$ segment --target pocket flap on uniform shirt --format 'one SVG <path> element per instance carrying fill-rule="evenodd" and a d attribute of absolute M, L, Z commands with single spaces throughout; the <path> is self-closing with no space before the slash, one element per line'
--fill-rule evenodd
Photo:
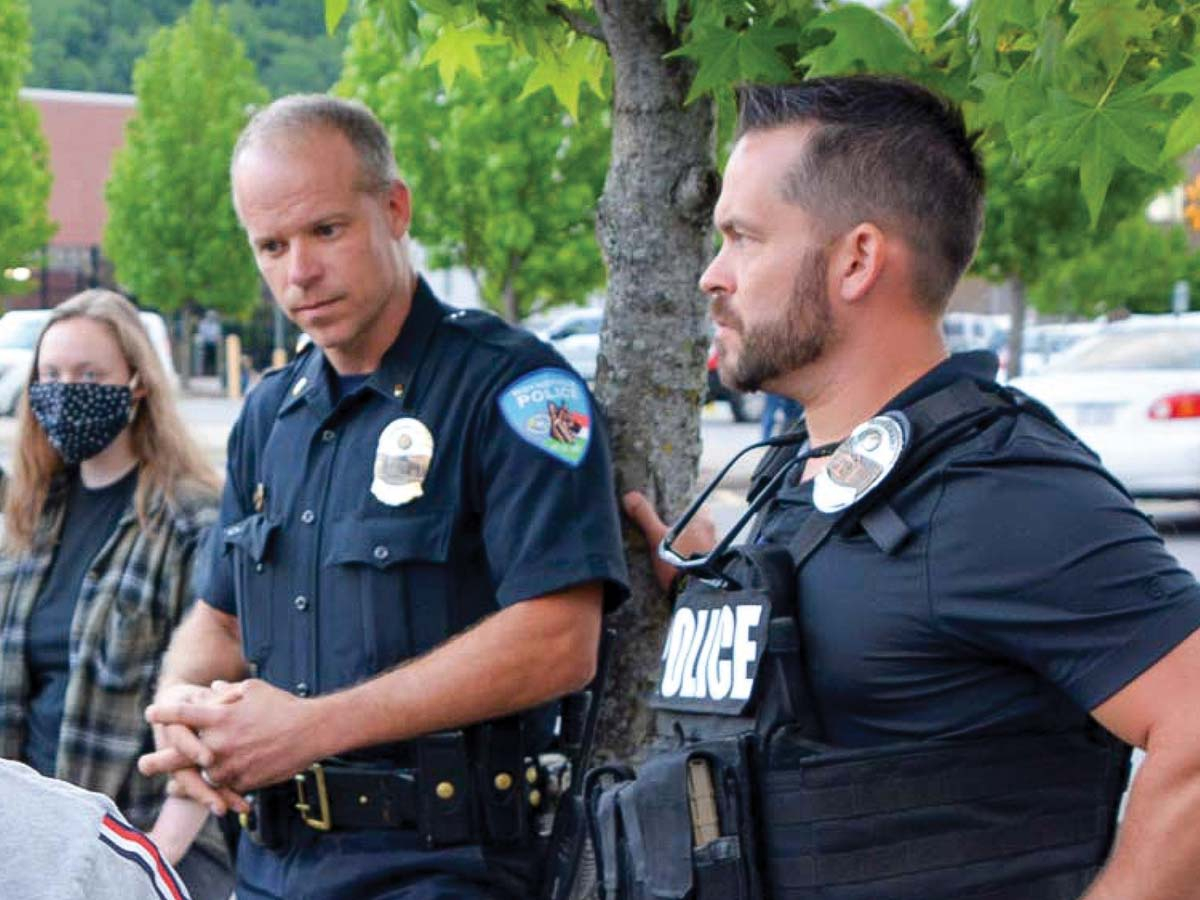
<path fill-rule="evenodd" d="M 266 554 L 272 533 L 277 529 L 278 525 L 267 519 L 265 514 L 258 513 L 222 528 L 221 536 L 226 554 L 235 547 L 244 551 L 256 562 L 261 562 Z"/>
<path fill-rule="evenodd" d="M 332 527 L 326 564 L 343 564 L 354 563 L 370 565 L 380 569 L 404 562 L 421 561 L 441 563 L 446 561 L 449 549 L 451 517 L 449 512 L 430 510 L 417 515 L 408 514 L 382 518 L 348 519 L 335 522 Z"/>

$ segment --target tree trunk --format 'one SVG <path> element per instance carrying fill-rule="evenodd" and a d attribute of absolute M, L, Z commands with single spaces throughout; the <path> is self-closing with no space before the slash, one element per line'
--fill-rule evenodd
<path fill-rule="evenodd" d="M 693 493 L 700 454 L 699 422 L 708 343 L 704 299 L 696 283 L 710 255 L 710 216 L 719 188 L 712 103 L 705 98 L 683 107 L 694 69 L 684 60 L 662 58 L 678 44 L 665 22 L 659 0 L 595 0 L 613 64 L 614 80 L 612 156 L 597 214 L 597 236 L 609 270 L 608 297 L 597 371 L 597 394 L 610 424 L 618 491 L 643 490 L 667 522 L 680 513 Z M 609 621 L 619 632 L 597 743 L 601 756 L 635 757 L 650 735 L 652 720 L 644 702 L 658 664 L 669 607 L 653 579 L 645 542 L 632 527 L 625 534 L 634 595 Z"/>
<path fill-rule="evenodd" d="M 190 387 L 190 378 L 192 374 L 193 343 L 195 330 L 196 319 L 191 302 L 187 300 L 179 313 L 180 331 L 174 353 L 181 389 L 186 390 Z"/>
<path fill-rule="evenodd" d="M 502 289 L 502 297 L 503 315 L 506 321 L 513 324 L 519 323 L 520 317 L 519 299 L 515 286 L 515 276 L 518 264 L 515 256 L 510 261 Z"/>
<path fill-rule="evenodd" d="M 1011 316 L 1008 344 L 1008 357 L 1007 376 L 1010 380 L 1022 374 L 1022 358 L 1024 342 L 1024 327 L 1027 305 L 1024 281 L 1015 275 L 1008 282 Z"/>

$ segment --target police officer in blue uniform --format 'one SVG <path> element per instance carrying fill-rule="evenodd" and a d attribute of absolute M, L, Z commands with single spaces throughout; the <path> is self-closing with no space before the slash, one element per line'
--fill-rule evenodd
<path fill-rule="evenodd" d="M 242 815 L 237 894 L 242 898 L 528 897 L 535 871 L 530 830 L 543 796 L 537 755 L 551 744 L 556 698 L 586 685 L 594 671 L 602 610 L 622 598 L 626 579 L 604 425 L 585 386 L 551 349 L 486 313 L 454 311 L 440 302 L 408 262 L 409 197 L 380 124 L 360 105 L 322 96 L 280 99 L 256 115 L 237 142 L 232 165 L 235 204 L 262 273 L 285 313 L 313 338 L 310 348 L 251 392 L 229 439 L 227 482 L 206 595 L 176 634 L 150 716 L 161 748 L 141 761 L 144 770 L 171 772 L 176 792 Z"/>
<path fill-rule="evenodd" d="M 750 493 L 759 518 L 750 544 L 719 558 L 670 531 L 666 554 L 701 574 L 731 577 L 721 592 L 693 582 L 680 596 L 654 701 L 673 714 L 662 754 L 592 795 L 607 897 L 690 896 L 911 900 L 1068 898 L 1161 900 L 1195 895 L 1200 876 L 1200 736 L 1200 585 L 1168 554 L 1151 524 L 1089 450 L 1039 405 L 995 383 L 996 359 L 987 353 L 947 356 L 938 326 L 949 296 L 973 254 L 983 220 L 983 171 L 956 108 L 903 80 L 864 76 L 744 90 L 739 132 L 713 218 L 725 241 L 700 282 L 711 298 L 722 379 L 740 390 L 766 389 L 801 401 L 807 421 L 762 464 Z M 1127 765 L 1126 743 L 1146 749 L 1115 848 L 1109 851 Z M 643 496 L 633 494 L 625 506 L 656 545 L 667 531 Z M 767 578 L 784 553 L 784 590 Z M 752 704 L 731 703 L 740 676 Z"/>

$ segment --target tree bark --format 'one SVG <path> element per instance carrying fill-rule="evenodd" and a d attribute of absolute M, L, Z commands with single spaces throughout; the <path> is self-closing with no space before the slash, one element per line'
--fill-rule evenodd
<path fill-rule="evenodd" d="M 193 359 L 194 338 L 196 318 L 192 305 L 192 301 L 188 300 L 184 303 L 180 313 L 180 332 L 174 354 L 178 371 L 180 387 L 184 390 L 189 389 L 192 372 L 191 366 Z"/>
<path fill-rule="evenodd" d="M 1024 342 L 1024 326 L 1027 307 L 1025 285 L 1022 279 L 1014 276 L 1008 282 L 1011 316 L 1008 343 L 1008 355 L 1007 376 L 1010 380 L 1022 374 L 1022 358 Z"/>
<path fill-rule="evenodd" d="M 515 287 L 516 273 L 520 263 L 519 259 L 515 254 L 510 257 L 502 289 L 502 300 L 503 314 L 506 321 L 513 324 L 519 323 L 520 317 L 519 298 Z"/>
<path fill-rule="evenodd" d="M 694 69 L 685 59 L 663 59 L 679 43 L 665 23 L 660 0 L 597 0 L 595 5 L 612 60 L 614 77 L 612 153 L 604 190 L 598 206 L 597 236 L 609 270 L 608 297 L 597 368 L 597 395 L 610 424 L 618 491 L 642 490 L 668 522 L 680 513 L 693 493 L 700 454 L 699 421 L 709 336 L 698 279 L 710 255 L 710 217 L 720 185 L 715 166 L 714 108 L 708 98 L 683 106 Z M 644 701 L 658 665 L 664 630 L 670 610 L 650 571 L 647 549 L 639 531 L 629 527 L 625 535 L 634 595 L 610 618 L 619 635 L 597 741 L 600 757 L 635 758 L 651 734 L 652 720 Z"/>

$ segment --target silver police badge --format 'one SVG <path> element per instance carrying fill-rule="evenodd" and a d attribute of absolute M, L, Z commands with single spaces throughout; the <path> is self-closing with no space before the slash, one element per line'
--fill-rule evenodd
<path fill-rule="evenodd" d="M 430 467 L 434 446 L 432 435 L 426 426 L 416 418 L 402 418 L 390 422 L 380 434 L 375 457 L 371 492 L 380 502 L 393 506 L 402 505 L 422 496 L 424 479 Z"/>
<path fill-rule="evenodd" d="M 897 463 L 905 447 L 909 431 L 907 420 L 902 413 L 890 412 L 875 417 L 857 427 L 835 451 L 826 466 L 814 479 L 813 498 L 816 508 L 823 513 L 834 513 L 851 506 L 880 484 Z"/>

